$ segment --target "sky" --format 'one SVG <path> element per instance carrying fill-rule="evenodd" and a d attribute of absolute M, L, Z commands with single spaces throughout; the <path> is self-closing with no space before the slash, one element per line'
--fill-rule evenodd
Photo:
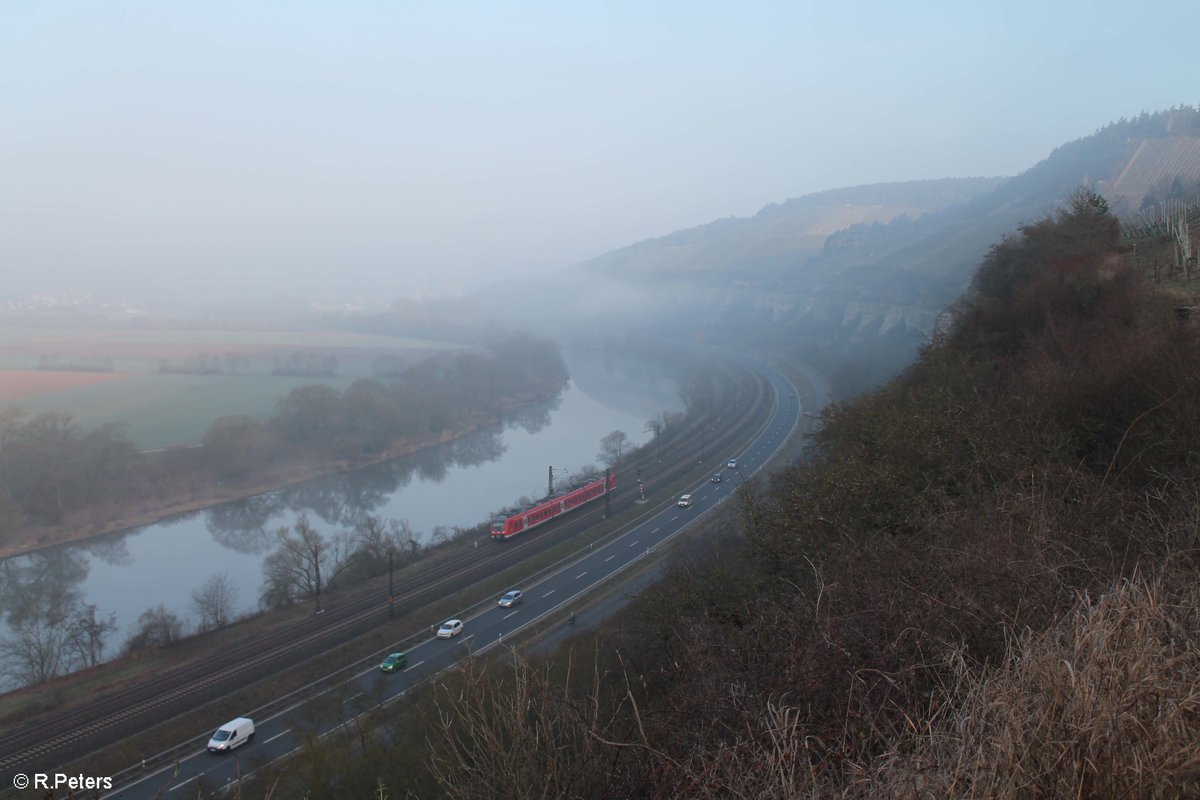
<path fill-rule="evenodd" d="M 1200 52 L 1189 38 L 1200 26 L 1200 3 L 1183 1 L 827 2 L 378 2 L 86 0 L 2 0 L 0 21 L 0 302 L 34 294 L 81 295 L 198 313 L 222 305 L 355 304 L 452 295 L 509 277 L 545 274 L 636 241 L 730 216 L 749 216 L 768 203 L 836 187 L 911 179 L 1019 174 L 1053 150 L 1124 116 L 1200 102 Z"/>

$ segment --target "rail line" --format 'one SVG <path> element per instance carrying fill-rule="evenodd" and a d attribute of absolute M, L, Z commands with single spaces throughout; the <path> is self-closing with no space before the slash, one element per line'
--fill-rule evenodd
<path fill-rule="evenodd" d="M 373 586 L 354 595 L 344 595 L 338 605 L 257 638 L 224 647 L 214 654 L 98 698 L 94 702 L 0 736 L 0 773 L 9 774 L 22 768 L 50 769 L 49 758 L 60 764 L 200 705 L 233 688 L 240 688 L 282 669 L 321 654 L 388 621 L 386 601 L 381 602 L 382 587 Z M 463 586 L 515 565 L 586 529 L 603 516 L 603 505 L 595 502 L 560 521 L 508 541 L 433 562 L 417 576 L 421 583 L 395 597 L 395 605 L 420 608 Z M 643 480 L 648 488 L 668 484 L 695 468 L 695 455 L 705 448 L 714 453 L 738 443 L 765 410 L 766 384 L 758 374 L 738 368 L 725 405 L 697 418 L 658 454 L 660 467 L 652 474 L 643 467 Z M 636 482 L 625 476 L 612 496 L 613 508 L 627 507 L 638 493 Z M 696 442 L 696 431 L 714 430 L 713 439 Z M 710 427 L 718 410 L 727 421 L 715 429 Z"/>

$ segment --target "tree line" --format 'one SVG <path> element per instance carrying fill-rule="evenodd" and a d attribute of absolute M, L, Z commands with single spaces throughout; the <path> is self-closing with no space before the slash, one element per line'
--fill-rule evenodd
<path fill-rule="evenodd" d="M 177 447 L 150 454 L 135 447 L 123 424 L 107 424 L 87 431 L 68 414 L 53 412 L 31 415 L 15 405 L 0 409 L 0 537 L 28 526 L 50 526 L 82 522 L 101 524 L 134 502 L 203 496 L 205 492 L 243 485 L 260 473 L 302 458 L 334 459 L 355 464 L 378 458 L 400 439 L 437 436 L 493 417 L 506 407 L 545 394 L 566 382 L 567 372 L 561 355 L 551 342 L 522 335 L 500 337 L 483 351 L 437 356 L 415 363 L 390 380 L 363 378 L 341 391 L 323 383 L 298 387 L 277 402 L 274 413 L 267 421 L 244 415 L 217 418 L 202 437 L 201 447 Z"/>

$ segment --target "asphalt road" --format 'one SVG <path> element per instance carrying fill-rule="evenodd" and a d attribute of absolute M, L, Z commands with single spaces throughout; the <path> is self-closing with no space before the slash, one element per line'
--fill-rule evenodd
<path fill-rule="evenodd" d="M 370 707 L 384 704 L 449 667 L 466 655 L 485 653 L 541 619 L 573 607 L 583 595 L 653 551 L 705 513 L 735 494 L 745 479 L 764 466 L 784 444 L 800 422 L 801 409 L 796 389 L 779 373 L 763 364 L 755 366 L 768 377 L 775 390 L 774 408 L 767 422 L 744 451 L 727 455 L 737 460 L 737 468 L 722 468 L 720 482 L 712 482 L 709 475 L 686 491 L 695 497 L 692 507 L 677 507 L 675 497 L 606 542 L 595 547 L 571 563 L 529 585 L 514 587 L 524 590 L 523 602 L 512 608 L 491 607 L 466 619 L 462 634 L 450 640 L 431 637 L 408 650 L 408 667 L 401 672 L 386 674 L 373 667 L 355 676 L 342 693 L 342 720 L 350 720 Z M 102 796 L 135 800 L 158 798 L 193 798 L 230 785 L 243 776 L 300 748 L 298 709 L 293 707 L 266 719 L 257 719 L 255 740 L 228 754 L 214 755 L 202 749 L 181 759 L 174 765 L 153 772 Z M 320 730 L 324 733 L 338 726 L 331 724 Z"/>

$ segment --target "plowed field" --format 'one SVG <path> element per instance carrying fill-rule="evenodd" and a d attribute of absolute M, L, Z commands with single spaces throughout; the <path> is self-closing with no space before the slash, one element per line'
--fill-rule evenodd
<path fill-rule="evenodd" d="M 0 370 L 0 404 L 7 403 L 22 398 L 104 382 L 123 380 L 131 376 L 121 373 L 97 373 L 42 371 Z"/>

